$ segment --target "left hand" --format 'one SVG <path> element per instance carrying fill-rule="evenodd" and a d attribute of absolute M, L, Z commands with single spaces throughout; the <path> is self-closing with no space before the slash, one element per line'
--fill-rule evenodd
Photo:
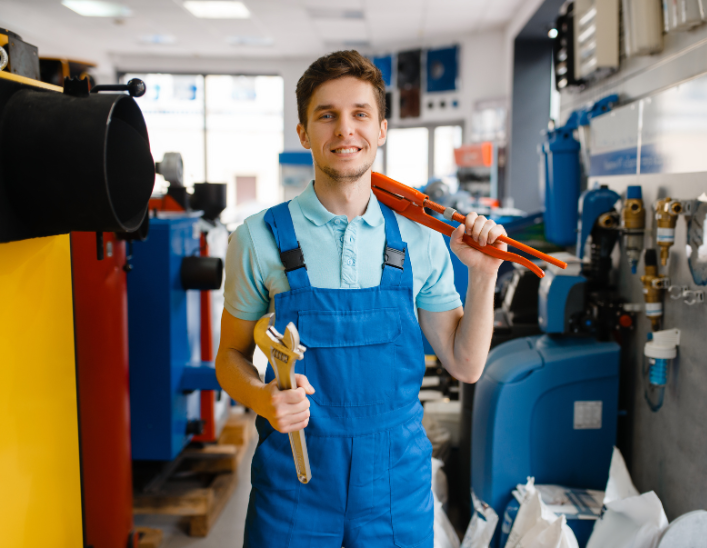
<path fill-rule="evenodd" d="M 507 234 L 502 225 L 498 225 L 493 221 L 479 215 L 474 212 L 467 214 L 465 224 L 460 224 L 454 231 L 451 237 L 450 247 L 462 263 L 471 269 L 495 276 L 503 260 L 494 258 L 467 245 L 462 239 L 465 232 L 481 246 L 491 245 L 503 251 L 507 251 L 507 244 L 496 240 L 499 236 Z"/>

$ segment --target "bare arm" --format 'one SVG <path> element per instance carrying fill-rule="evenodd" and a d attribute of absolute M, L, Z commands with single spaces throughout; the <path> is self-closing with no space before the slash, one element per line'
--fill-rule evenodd
<path fill-rule="evenodd" d="M 267 419 L 276 430 L 285 433 L 302 429 L 307 426 L 310 414 L 309 409 L 310 403 L 306 395 L 315 393 L 304 375 L 296 375 L 298 388 L 291 390 L 279 391 L 275 380 L 267 384 L 261 381 L 257 370 L 252 362 L 255 346 L 253 331 L 256 321 L 249 321 L 238 319 L 225 310 L 222 315 L 220 344 L 216 359 L 216 372 L 218 380 L 223 389 L 234 399 Z"/>
<path fill-rule="evenodd" d="M 445 312 L 432 312 L 419 309 L 419 320 L 421 328 L 444 367 L 457 379 L 469 383 L 474 383 L 479 379 L 483 371 L 490 345 L 493 329 L 493 302 L 497 270 L 502 262 L 475 250 L 463 243 L 462 239 L 465 229 L 480 245 L 495 245 L 501 249 L 506 249 L 505 244 L 495 242 L 498 236 L 505 233 L 503 227 L 473 213 L 467 216 L 466 226 L 460 225 L 452 235 L 451 248 L 459 258 L 469 269 L 469 280 L 465 304 L 465 309 L 459 308 Z"/>

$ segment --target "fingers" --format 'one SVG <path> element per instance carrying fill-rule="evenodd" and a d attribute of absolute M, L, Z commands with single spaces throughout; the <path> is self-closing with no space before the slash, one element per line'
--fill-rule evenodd
<path fill-rule="evenodd" d="M 507 235 L 505 228 L 501 225 L 494 225 L 491 229 L 488 234 L 487 239 L 487 244 L 495 244 L 499 236 L 503 236 Z M 499 242 L 501 248 L 505 250 L 507 247 L 506 243 Z"/>
<path fill-rule="evenodd" d="M 306 394 L 311 395 L 315 393 L 315 389 L 311 385 L 308 380 L 306 376 L 301 374 L 295 374 L 297 386 L 304 388 Z"/>

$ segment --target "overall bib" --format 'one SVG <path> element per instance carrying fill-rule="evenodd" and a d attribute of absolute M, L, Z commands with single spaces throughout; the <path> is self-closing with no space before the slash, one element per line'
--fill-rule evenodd
<path fill-rule="evenodd" d="M 287 203 L 271 208 L 264 217 L 277 242 L 291 290 L 275 296 L 276 329 L 282 333 L 290 321 L 298 327 L 302 344 L 308 347 L 303 360 L 297 362 L 296 372 L 305 374 L 316 391 L 310 398 L 310 421 L 305 431 L 312 474 L 312 481 L 304 486 L 297 479 L 288 436 L 275 431 L 266 419 L 258 417 L 256 422 L 260 438 L 252 463 L 252 487 L 246 521 L 244 547 L 249 548 L 395 548 L 433 548 L 433 498 L 431 490 L 431 445 L 421 424 L 423 411 L 418 395 L 425 368 L 420 329 L 414 313 L 412 266 L 393 211 L 380 203 L 385 222 L 386 250 L 380 286 L 361 289 L 332 289 L 311 287 Z M 271 367 L 267 367 L 266 383 L 275 378 Z"/>

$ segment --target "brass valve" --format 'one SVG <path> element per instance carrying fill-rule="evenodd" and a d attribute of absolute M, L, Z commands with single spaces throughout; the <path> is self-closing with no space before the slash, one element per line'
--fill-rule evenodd
<path fill-rule="evenodd" d="M 656 240 L 660 249 L 661 265 L 666 266 L 669 255 L 669 248 L 674 244 L 675 228 L 678 215 L 683 212 L 683 207 L 681 202 L 667 197 L 656 202 L 655 211 L 656 224 L 657 228 L 656 233 Z"/>
<path fill-rule="evenodd" d="M 641 276 L 645 305 L 645 312 L 650 321 L 654 331 L 659 329 L 663 313 L 663 293 L 668 281 L 667 277 L 658 273 L 657 260 L 657 255 L 655 249 L 647 249 L 644 257 L 645 269 L 645 274 Z"/>
<path fill-rule="evenodd" d="M 630 186 L 627 192 L 627 198 L 624 202 L 621 213 L 622 221 L 622 231 L 625 238 L 625 247 L 632 273 L 635 274 L 637 265 L 643 248 L 644 241 L 645 219 L 645 213 L 640 186 Z"/>

